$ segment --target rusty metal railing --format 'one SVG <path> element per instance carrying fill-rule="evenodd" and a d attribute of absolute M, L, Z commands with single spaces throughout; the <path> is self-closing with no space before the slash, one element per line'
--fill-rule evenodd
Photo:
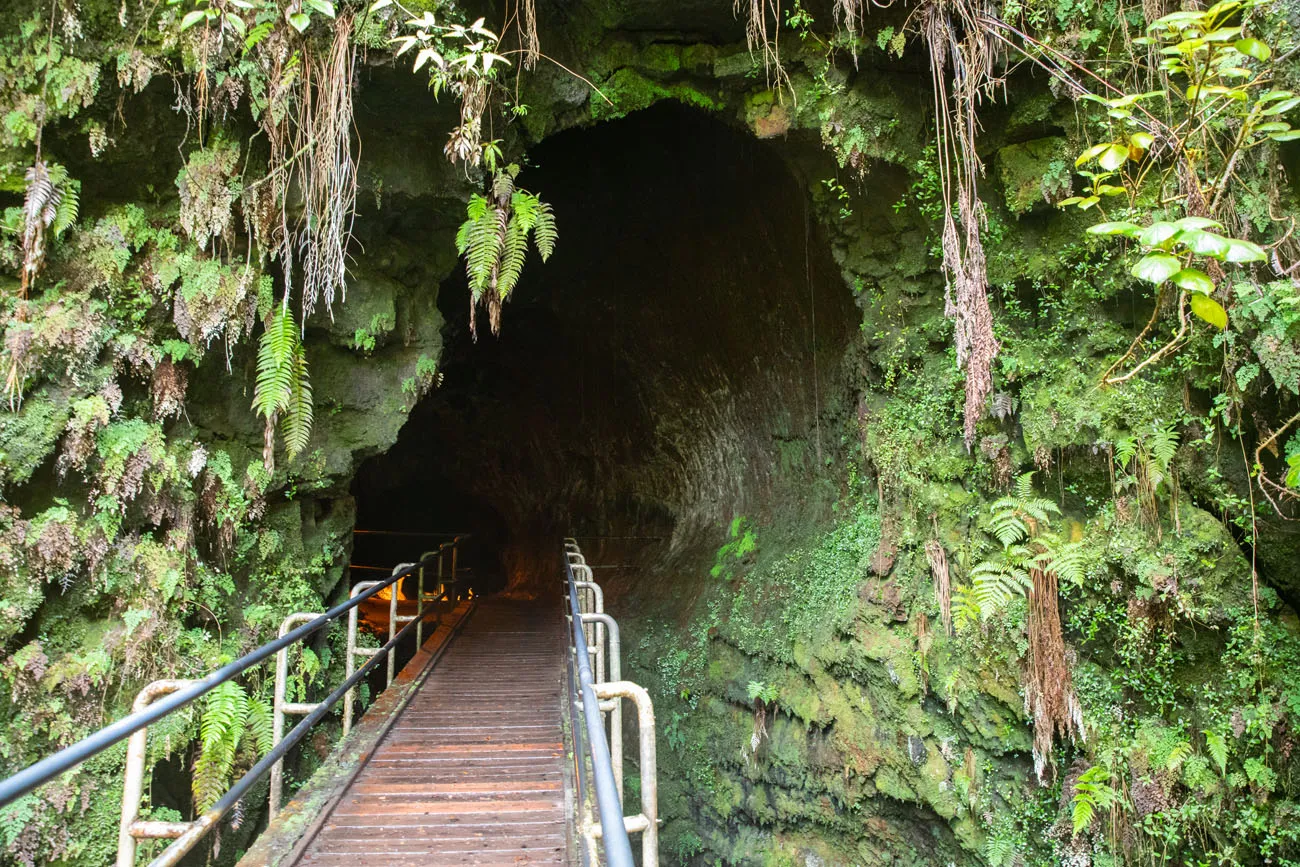
<path fill-rule="evenodd" d="M 423 593 L 423 571 L 435 561 L 426 556 L 420 562 L 395 569 L 392 575 L 351 593 L 348 600 L 322 613 L 294 613 L 283 621 L 277 638 L 200 679 L 154 681 L 138 693 L 131 714 L 0 782 L 0 808 L 129 737 L 116 867 L 134 867 L 137 843 L 142 839 L 173 839 L 172 843 L 150 863 L 150 867 L 168 867 L 179 862 L 236 805 L 264 775 L 272 773 L 272 812 L 278 809 L 283 786 L 281 764 L 286 754 L 340 701 L 387 657 L 390 661 L 390 683 L 395 648 L 412 632 L 422 633 L 424 604 L 434 600 Z M 139 812 L 144 787 L 147 727 L 275 655 L 276 661 L 274 746 L 212 806 L 192 822 L 140 821 Z M 389 639 L 382 647 L 368 649 L 369 659 L 357 669 L 351 653 L 345 680 L 319 703 L 293 703 L 286 701 L 287 649 L 347 614 L 355 624 L 357 606 L 412 574 L 419 575 L 418 613 L 397 630 L 394 618 L 398 592 L 391 593 Z M 440 581 L 437 598 L 445 598 L 452 578 L 442 572 L 442 546 L 437 557 Z M 304 718 L 287 733 L 283 734 L 284 714 L 301 714 Z"/>
<path fill-rule="evenodd" d="M 632 867 L 630 833 L 642 834 L 642 867 L 658 867 L 657 762 L 653 706 L 647 692 L 638 685 L 622 680 L 620 637 L 617 622 L 604 611 L 603 594 L 574 539 L 565 539 L 565 574 L 569 613 L 571 648 L 569 672 L 572 725 L 577 784 L 577 807 L 583 864 L 599 864 L 598 839 L 603 845 L 605 862 L 613 867 Z M 623 815 L 622 701 L 632 699 L 637 709 L 641 789 L 639 814 Z M 593 786 L 588 788 L 586 764 L 589 760 Z M 592 794 L 591 787 L 599 820 L 592 816 Z M 611 724 L 607 740 L 605 722 L 607 713 Z M 594 659 L 597 674 L 593 676 L 591 666 Z"/>

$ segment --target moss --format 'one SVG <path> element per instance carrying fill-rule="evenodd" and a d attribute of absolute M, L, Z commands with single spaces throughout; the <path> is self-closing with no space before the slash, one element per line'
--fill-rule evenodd
<path fill-rule="evenodd" d="M 674 100 L 689 106 L 712 111 L 721 109 L 722 101 L 720 94 L 708 94 L 692 83 L 680 82 L 661 83 L 648 78 L 632 69 L 624 68 L 616 71 L 608 78 L 599 83 L 600 90 L 609 100 L 612 105 L 601 99 L 592 99 L 591 104 L 591 116 L 593 120 L 611 120 L 648 107 L 661 100 Z"/>
<path fill-rule="evenodd" d="M 1070 195 L 1073 178 L 1073 168 L 1068 142 L 1062 137 L 1046 137 L 1004 147 L 997 152 L 997 160 L 1007 208 L 1016 215 L 1042 209 Z"/>

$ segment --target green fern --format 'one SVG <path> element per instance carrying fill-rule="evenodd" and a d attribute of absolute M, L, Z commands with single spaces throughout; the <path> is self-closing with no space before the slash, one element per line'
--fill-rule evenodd
<path fill-rule="evenodd" d="M 261 699 L 249 697 L 247 701 L 247 723 L 249 733 L 253 738 L 259 754 L 264 755 L 273 748 L 273 716 L 272 709 L 269 704 Z"/>
<path fill-rule="evenodd" d="M 1097 812 L 1111 809 L 1122 803 L 1122 796 L 1110 783 L 1111 773 L 1102 766 L 1093 766 L 1082 773 L 1075 782 L 1075 793 L 1072 800 L 1072 820 L 1073 834 L 1076 836 L 1091 826 Z"/>
<path fill-rule="evenodd" d="M 1223 735 L 1206 729 L 1203 733 L 1206 739 L 1208 751 L 1218 767 L 1221 775 L 1226 774 L 1226 765 L 1228 752 L 1226 740 Z"/>
<path fill-rule="evenodd" d="M 202 718 L 200 725 L 200 753 L 193 766 L 192 788 L 196 810 L 200 812 L 206 811 L 218 800 L 228 787 L 239 745 L 243 737 L 249 713 L 249 702 L 243 687 L 233 681 L 228 681 L 217 686 L 205 696 Z"/>
<path fill-rule="evenodd" d="M 260 341 L 257 362 L 257 377 L 252 408 L 265 420 L 269 444 L 276 424 L 281 422 L 287 457 L 292 461 L 307 445 L 314 420 L 311 388 L 305 349 L 300 340 L 298 327 L 287 304 L 281 304 L 271 313 Z M 271 461 L 269 452 L 266 456 L 269 467 Z"/>
<path fill-rule="evenodd" d="M 558 237 L 554 217 L 549 206 L 535 194 L 515 188 L 514 179 L 519 170 L 518 165 L 512 164 L 493 175 L 491 197 L 477 194 L 471 196 L 466 208 L 466 219 L 459 228 L 455 239 L 458 253 L 463 256 L 473 304 L 471 311 L 471 329 L 475 328 L 473 310 L 481 303 L 495 311 L 513 293 L 523 270 L 531 237 L 543 261 L 549 260 Z M 497 323 L 494 316 L 493 329 L 495 333 Z"/>

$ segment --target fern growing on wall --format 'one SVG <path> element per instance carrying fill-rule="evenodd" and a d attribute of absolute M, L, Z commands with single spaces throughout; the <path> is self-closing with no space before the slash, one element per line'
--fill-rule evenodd
<path fill-rule="evenodd" d="M 199 753 L 193 765 L 192 786 L 196 811 L 205 812 L 228 790 L 241 747 L 254 749 L 258 754 L 264 754 L 272 748 L 272 712 L 266 702 L 248 695 L 244 688 L 234 681 L 228 681 L 217 686 L 205 696 L 200 726 Z"/>
<path fill-rule="evenodd" d="M 1073 689 L 1060 620 L 1058 586 L 1061 579 L 1075 584 L 1083 580 L 1085 567 L 1082 544 L 1064 541 L 1050 530 L 1050 519 L 1061 512 L 1054 502 L 1037 496 L 1033 488 L 1033 472 L 1020 475 L 1013 493 L 993 503 L 985 529 L 1002 547 L 970 570 L 970 586 L 962 585 L 955 593 L 954 615 L 959 628 L 985 621 L 1019 597 L 1027 597 L 1028 664 L 1024 673 L 1026 708 L 1034 722 L 1033 758 L 1040 781 L 1048 778 L 1054 737 L 1085 738 L 1081 707 Z"/>
<path fill-rule="evenodd" d="M 274 437 L 277 424 L 281 429 L 287 456 L 291 461 L 305 449 L 310 437 L 313 421 L 312 393 L 306 355 L 294 317 L 286 303 L 276 307 L 267 321 L 260 341 L 257 362 L 257 378 L 253 402 L 254 411 L 265 419 L 264 462 L 269 472 L 274 466 Z"/>
<path fill-rule="evenodd" d="M 514 187 L 519 165 L 511 164 L 493 175 L 491 197 L 475 194 L 467 204 L 467 218 L 458 231 L 456 241 L 458 253 L 464 257 L 471 295 L 470 308 L 471 332 L 476 336 L 476 311 L 481 306 L 487 310 L 492 334 L 497 335 L 500 329 L 501 307 L 513 291 L 523 270 L 531 237 L 543 261 L 548 261 L 558 237 L 552 209 L 535 194 Z"/>

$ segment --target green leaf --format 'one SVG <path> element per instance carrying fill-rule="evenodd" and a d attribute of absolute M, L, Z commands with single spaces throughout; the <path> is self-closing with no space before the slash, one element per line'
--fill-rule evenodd
<path fill-rule="evenodd" d="M 1178 242 L 1197 255 L 1208 256 L 1221 261 L 1225 258 L 1229 250 L 1229 240 L 1216 234 L 1195 229 L 1179 232 Z"/>
<path fill-rule="evenodd" d="M 1255 59 L 1262 62 L 1267 61 L 1270 57 L 1272 52 L 1268 45 L 1254 38 L 1243 38 L 1238 40 L 1234 44 L 1234 48 L 1238 51 Z"/>
<path fill-rule="evenodd" d="M 1100 166 L 1109 171 L 1113 171 L 1123 166 L 1128 158 L 1129 151 L 1125 145 L 1113 143 L 1109 143 L 1099 157 L 1098 161 Z"/>
<path fill-rule="evenodd" d="M 1300 130 L 1291 130 L 1287 131 L 1268 134 L 1270 138 L 1275 141 L 1291 141 L 1300 138 Z"/>
<path fill-rule="evenodd" d="M 206 17 L 206 10 L 192 10 L 183 17 L 181 23 L 181 30 L 185 31 Z"/>
<path fill-rule="evenodd" d="M 310 16 L 305 13 L 300 12 L 289 14 L 287 17 L 289 24 L 300 33 L 304 32 L 310 25 Z"/>
<path fill-rule="evenodd" d="M 1214 289 L 1214 283 L 1206 273 L 1198 269 L 1186 268 L 1171 276 L 1171 281 L 1181 288 L 1195 293 L 1206 294 L 1212 293 Z"/>
<path fill-rule="evenodd" d="M 1142 258 L 1131 270 L 1132 275 L 1145 281 L 1158 285 L 1167 280 L 1182 269 L 1180 261 L 1174 256 L 1161 252 L 1154 252 Z"/>
<path fill-rule="evenodd" d="M 1155 139 L 1153 135 L 1143 132 L 1138 132 L 1130 135 L 1130 142 L 1133 147 L 1139 150 L 1148 150 L 1155 144 Z"/>
<path fill-rule="evenodd" d="M 1300 104 L 1300 97 L 1292 97 L 1270 105 L 1260 113 L 1265 116 L 1270 116 L 1284 113 L 1289 111 Z"/>
<path fill-rule="evenodd" d="M 1175 224 L 1164 221 L 1156 221 L 1139 235 L 1138 240 L 1144 245 L 1152 247 L 1160 247 L 1168 242 L 1178 234 L 1179 229 Z"/>
<path fill-rule="evenodd" d="M 1227 314 L 1223 307 L 1215 300 L 1207 295 L 1199 294 L 1191 294 L 1189 298 L 1190 306 L 1193 313 L 1200 318 L 1220 330 L 1226 329 L 1228 322 Z"/>
<path fill-rule="evenodd" d="M 232 14 L 228 14 L 223 17 L 223 21 L 242 39 L 246 36 L 246 24 L 238 15 Z"/>
<path fill-rule="evenodd" d="M 1229 248 L 1224 258 L 1227 262 L 1244 263 L 1263 261 L 1267 259 L 1266 253 L 1260 246 L 1248 241 L 1237 239 L 1227 239 Z"/>
<path fill-rule="evenodd" d="M 1086 233 L 1097 235 L 1123 235 L 1134 239 L 1143 232 L 1143 227 L 1130 222 L 1116 221 L 1099 223 L 1086 229 Z"/>
<path fill-rule="evenodd" d="M 1091 147 L 1082 152 L 1076 160 L 1075 164 L 1076 168 L 1085 164 L 1098 156 L 1112 146 L 1111 143 L 1102 143 Z"/>

